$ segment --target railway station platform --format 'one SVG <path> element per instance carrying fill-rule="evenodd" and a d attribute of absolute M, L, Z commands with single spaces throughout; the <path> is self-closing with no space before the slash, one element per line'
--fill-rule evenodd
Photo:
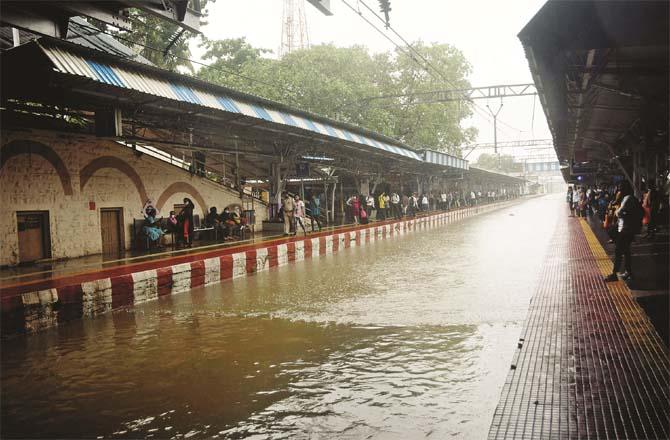
<path fill-rule="evenodd" d="M 528 313 L 489 431 L 488 439 L 568 439 L 587 438 L 670 439 L 670 363 L 668 350 L 646 313 L 635 300 L 628 286 L 622 281 L 604 283 L 603 276 L 611 272 L 612 261 L 585 219 L 569 218 L 558 222 Z"/>

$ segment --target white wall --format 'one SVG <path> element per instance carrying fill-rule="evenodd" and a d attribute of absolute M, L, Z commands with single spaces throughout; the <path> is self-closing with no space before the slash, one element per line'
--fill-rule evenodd
<path fill-rule="evenodd" d="M 25 146 L 34 141 L 51 149 L 64 164 L 64 171 L 70 178 L 72 194 L 66 195 L 59 175 L 53 165 L 40 154 L 33 153 L 10 156 L 6 154 L 4 166 L 0 170 L 0 202 L 3 208 L 0 212 L 0 266 L 18 264 L 17 211 L 49 210 L 52 259 L 61 259 L 101 253 L 100 208 L 123 208 L 126 249 L 132 247 L 131 226 L 134 218 L 142 218 L 141 211 L 144 203 L 135 182 L 118 168 L 109 168 L 118 162 L 135 171 L 149 198 L 156 202 L 166 189 L 175 183 L 182 188 L 167 199 L 161 214 L 167 216 L 173 205 L 181 203 L 184 197 L 192 198 L 196 206 L 195 213 L 203 217 L 203 211 L 214 205 L 220 211 L 227 205 L 241 202 L 236 192 L 208 180 L 191 175 L 185 171 L 147 155 L 137 156 L 128 148 L 111 141 L 88 136 L 36 131 L 3 131 L 1 140 L 4 154 L 18 145 Z M 107 164 L 91 175 L 84 188 L 80 188 L 82 177 L 79 172 L 96 159 Z M 260 230 L 268 210 L 258 202 L 254 202 L 256 210 L 256 230 Z M 194 188 L 201 197 L 192 194 L 188 186 Z M 95 210 L 89 210 L 89 202 L 95 202 Z"/>

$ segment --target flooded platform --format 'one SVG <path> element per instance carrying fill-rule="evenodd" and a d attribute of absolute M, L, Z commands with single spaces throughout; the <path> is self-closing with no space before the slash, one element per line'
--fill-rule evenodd
<path fill-rule="evenodd" d="M 2 340 L 2 437 L 117 438 L 367 438 L 378 439 L 449 438 L 594 438 L 666 438 L 668 434 L 668 352 L 623 282 L 605 285 L 600 278 L 612 266 L 586 223 L 564 215 L 561 195 L 522 200 L 462 221 L 444 221 L 403 235 L 378 235 L 373 244 L 365 245 L 368 234 L 333 253 L 303 252 L 300 264 L 278 264 L 250 275 L 213 283 L 192 283 L 188 290 L 117 308 L 92 319 L 65 320 L 58 309 L 58 324 L 32 335 Z M 538 222 L 538 211 L 546 213 L 546 221 Z"/>
<path fill-rule="evenodd" d="M 352 438 L 409 439 L 420 437 L 481 439 L 486 436 L 514 346 L 520 332 L 540 264 L 548 248 L 551 223 L 533 227 L 538 210 L 555 211 L 556 201 L 542 197 L 511 202 L 506 206 L 460 220 L 450 218 L 430 228 L 427 224 L 410 233 L 355 241 L 333 253 L 314 253 L 300 261 L 215 283 L 114 310 L 91 319 L 75 319 L 34 334 L 2 341 L 2 438 L 118 438 Z"/>
<path fill-rule="evenodd" d="M 591 438 L 663 439 L 670 437 L 670 365 L 668 351 L 652 324 L 623 281 L 604 283 L 603 276 L 611 273 L 612 263 L 585 219 L 568 218 L 566 214 L 565 220 L 557 223 L 551 245 L 552 251 L 544 261 L 536 292 L 532 299 L 529 310 L 489 433 L 488 439 L 534 439 L 541 438 L 564 439 Z"/>
<path fill-rule="evenodd" d="M 163 254 L 113 262 L 104 268 L 94 267 L 78 272 L 76 264 L 64 272 L 58 270 L 25 275 L 33 280 L 22 279 L 22 275 L 4 280 L 0 287 L 2 314 L 2 338 L 19 333 L 38 331 L 76 319 L 93 317 L 123 307 L 134 305 L 190 290 L 199 286 L 216 284 L 229 279 L 250 275 L 293 262 L 334 253 L 341 249 L 395 237 L 405 233 L 453 222 L 504 207 L 520 200 L 515 199 L 446 211 L 431 211 L 415 217 L 328 229 L 316 233 L 286 237 L 271 237 L 266 240 L 250 241 L 233 246 L 218 246 L 197 248 L 171 255 Z"/>

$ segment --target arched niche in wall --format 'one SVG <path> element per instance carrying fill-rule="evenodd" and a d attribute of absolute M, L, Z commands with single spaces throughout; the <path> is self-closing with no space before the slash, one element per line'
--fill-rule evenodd
<path fill-rule="evenodd" d="M 207 207 L 203 198 L 197 189 L 191 185 L 185 182 L 175 182 L 168 186 L 159 197 L 156 203 L 156 207 L 160 212 L 164 205 L 170 197 L 178 193 L 184 193 L 190 195 L 199 206 L 204 216 L 207 212 Z"/>
<path fill-rule="evenodd" d="M 110 156 L 104 156 L 91 160 L 80 172 L 80 188 L 82 192 L 86 184 L 90 179 L 98 170 L 106 168 L 116 169 L 126 175 L 132 182 L 136 188 L 142 204 L 144 204 L 149 198 L 143 183 L 140 177 L 131 165 L 118 157 Z"/>
<path fill-rule="evenodd" d="M 70 175 L 64 163 L 55 151 L 46 145 L 32 140 L 13 140 L 2 146 L 0 153 L 0 171 L 10 159 L 16 156 L 35 154 L 41 156 L 51 164 L 58 175 L 65 195 L 72 195 L 73 192 Z"/>

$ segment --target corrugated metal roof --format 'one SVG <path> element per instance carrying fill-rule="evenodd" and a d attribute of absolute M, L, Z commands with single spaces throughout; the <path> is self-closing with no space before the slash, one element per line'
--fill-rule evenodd
<path fill-rule="evenodd" d="M 457 168 L 467 170 L 468 168 L 468 161 L 442 152 L 431 150 L 425 150 L 423 160 L 429 163 Z"/>
<path fill-rule="evenodd" d="M 232 113 L 237 113 L 275 123 L 299 128 L 345 141 L 365 145 L 414 160 L 423 161 L 423 157 L 414 151 L 403 147 L 386 143 L 372 137 L 335 127 L 330 124 L 283 111 L 255 102 L 248 102 L 221 94 L 213 94 L 206 90 L 190 86 L 188 81 L 177 82 L 155 75 L 145 73 L 139 70 L 98 60 L 94 60 L 64 48 L 50 45 L 40 45 L 42 49 L 60 73 L 81 76 L 102 83 L 133 90 L 169 99 L 198 105 Z"/>
<path fill-rule="evenodd" d="M 149 65 L 153 65 L 151 62 L 135 51 L 131 48 L 119 42 L 113 37 L 102 32 L 97 29 L 83 18 L 79 17 L 71 17 L 69 21 L 67 40 L 72 42 L 89 48 L 132 60 L 138 62 Z"/>

